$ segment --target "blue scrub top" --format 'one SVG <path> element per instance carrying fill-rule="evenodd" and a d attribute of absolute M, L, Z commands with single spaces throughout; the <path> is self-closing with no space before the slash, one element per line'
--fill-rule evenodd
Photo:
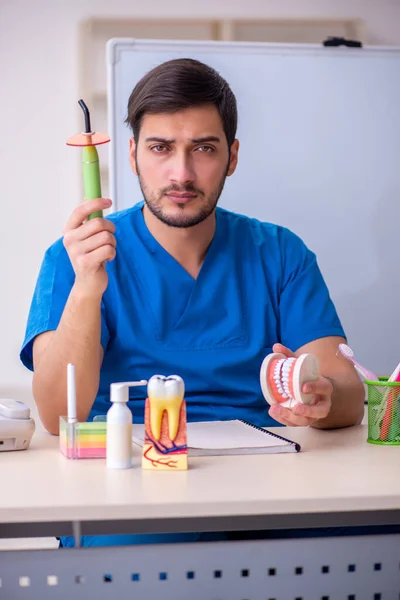
<path fill-rule="evenodd" d="M 215 234 L 197 279 L 193 279 L 150 233 L 143 218 L 142 203 L 108 216 L 116 224 L 117 256 L 107 267 L 109 282 L 102 301 L 101 341 L 104 351 L 99 388 L 89 419 L 106 412 L 110 406 L 109 395 L 111 382 L 148 379 L 155 374 L 178 374 L 184 379 L 188 421 L 244 419 L 258 425 L 269 426 L 278 424 L 267 414 L 269 406 L 263 398 L 259 381 L 259 371 L 263 359 L 271 350 L 274 342 L 280 342 L 295 351 L 304 344 L 323 336 L 345 335 L 315 257 L 298 236 L 285 228 L 217 208 Z M 20 357 L 25 366 L 32 370 L 32 347 L 35 336 L 43 332 L 56 329 L 74 281 L 74 273 L 61 238 L 46 251 L 35 289 Z M 146 387 L 131 388 L 129 405 L 135 422 L 143 422 Z"/>

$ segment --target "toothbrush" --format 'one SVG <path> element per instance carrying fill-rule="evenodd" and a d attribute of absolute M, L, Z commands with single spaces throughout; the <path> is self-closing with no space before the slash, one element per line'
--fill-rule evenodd
<path fill-rule="evenodd" d="M 378 381 L 378 377 L 375 373 L 364 367 L 354 359 L 354 353 L 352 349 L 346 344 L 340 343 L 338 347 L 338 351 L 353 364 L 358 373 L 365 379 L 373 381 Z"/>
<path fill-rule="evenodd" d="M 379 439 L 382 441 L 388 441 L 389 431 L 391 427 L 392 415 L 393 400 L 393 396 L 394 390 L 390 389 L 389 396 L 387 401 L 386 408 L 383 418 L 382 423 L 380 430 Z"/>

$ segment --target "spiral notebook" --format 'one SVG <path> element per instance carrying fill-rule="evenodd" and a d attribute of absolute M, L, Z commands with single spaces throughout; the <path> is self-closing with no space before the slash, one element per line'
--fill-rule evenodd
<path fill-rule="evenodd" d="M 207 456 L 230 455 L 257 454 L 299 452 L 301 448 L 299 444 L 246 421 L 238 420 L 230 421 L 192 422 L 187 424 L 188 451 L 189 456 Z M 143 446 L 144 425 L 134 424 L 132 437 L 135 444 Z"/>

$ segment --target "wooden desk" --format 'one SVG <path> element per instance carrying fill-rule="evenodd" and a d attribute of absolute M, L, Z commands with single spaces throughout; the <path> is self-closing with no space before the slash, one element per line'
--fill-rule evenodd
<path fill-rule="evenodd" d="M 108 470 L 103 459 L 70 461 L 58 451 L 58 438 L 41 431 L 36 434 L 28 451 L 0 454 L 2 482 L 0 498 L 0 537 L 64 535 L 72 533 L 72 523 L 79 523 L 82 534 L 259 529 L 335 526 L 400 523 L 400 448 L 370 445 L 366 441 L 366 425 L 333 431 L 321 431 L 309 428 L 285 429 L 284 434 L 302 445 L 302 451 L 297 454 L 191 458 L 189 471 L 172 473 L 144 471 L 139 467 L 139 449 L 135 447 L 134 468 L 124 471 Z"/>
<path fill-rule="evenodd" d="M 275 529 L 353 525 L 400 524 L 400 448 L 368 445 L 366 441 L 366 427 L 362 425 L 338 431 L 321 431 L 310 429 L 284 429 L 285 435 L 302 444 L 302 452 L 295 454 L 197 458 L 190 460 L 190 471 L 173 473 L 144 471 L 139 467 L 139 449 L 136 449 L 135 468 L 125 471 L 108 471 L 103 460 L 68 461 L 58 450 L 58 439 L 43 432 L 35 434 L 29 451 L 1 454 L 0 537 L 99 534 L 108 533 Z M 180 600 L 254 600 L 375 599 L 398 598 L 400 591 L 400 538 L 398 534 L 348 537 L 260 540 L 73 549 L 0 552 L 0 598 L 16 600 L 31 598 L 66 600 L 107 599 L 117 592 L 121 598 Z"/>

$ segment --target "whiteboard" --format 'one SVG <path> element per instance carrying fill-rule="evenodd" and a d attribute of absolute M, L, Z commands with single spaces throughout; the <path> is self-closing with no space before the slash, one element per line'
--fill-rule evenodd
<path fill-rule="evenodd" d="M 400 252 L 400 87 L 400 48 L 327 48 L 314 45 L 282 45 L 278 44 L 112 39 L 107 45 L 108 85 L 108 110 L 110 143 L 110 192 L 117 210 L 127 208 L 143 198 L 128 160 L 130 131 L 124 123 L 129 95 L 140 78 L 159 63 L 178 57 L 196 58 L 214 67 L 228 82 L 237 98 L 239 118 L 237 137 L 240 141 L 239 163 L 235 174 L 228 179 L 219 203 L 222 207 L 260 219 L 284 225 L 298 234 L 315 253 L 350 343 L 359 361 L 380 374 L 390 374 L 400 359 L 400 325 L 396 322 L 400 309 L 400 281 L 398 263 Z"/>

